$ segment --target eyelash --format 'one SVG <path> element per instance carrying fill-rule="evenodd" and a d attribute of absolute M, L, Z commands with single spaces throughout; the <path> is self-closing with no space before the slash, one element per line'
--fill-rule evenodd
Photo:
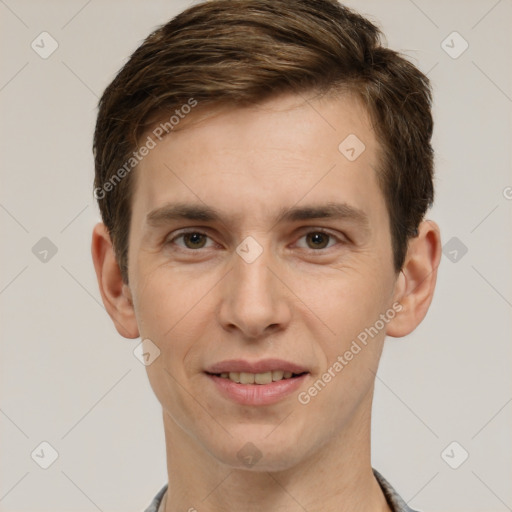
<path fill-rule="evenodd" d="M 324 229 L 320 228 L 316 228 L 308 231 L 304 233 L 300 236 L 299 240 L 305 237 L 309 234 L 313 234 L 320 233 L 329 237 L 328 245 L 333 238 L 341 245 L 347 244 L 347 241 L 342 240 L 338 237 L 330 232 Z M 192 229 L 180 232 L 176 235 L 170 239 L 165 242 L 165 245 L 172 245 L 176 240 L 185 236 L 188 234 L 197 234 L 202 235 L 207 237 L 211 240 L 208 234 L 196 229 Z M 305 251 L 312 253 L 320 253 L 326 251 L 334 246 L 324 248 L 316 249 L 306 248 Z M 194 249 L 178 246 L 180 250 L 182 250 L 185 252 L 201 252 L 201 250 L 206 249 L 205 247 Z"/>

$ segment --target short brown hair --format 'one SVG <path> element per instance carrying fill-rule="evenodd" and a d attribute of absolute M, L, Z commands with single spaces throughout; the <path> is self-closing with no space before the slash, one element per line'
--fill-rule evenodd
<path fill-rule="evenodd" d="M 416 236 L 418 226 L 433 200 L 433 169 L 431 93 L 429 80 L 419 69 L 398 53 L 382 46 L 380 30 L 366 18 L 332 0 L 212 0 L 191 7 L 151 33 L 125 64 L 101 97 L 94 138 L 95 176 L 94 186 L 103 221 L 109 231 L 124 281 L 128 282 L 128 239 L 134 178 L 129 172 L 120 172 L 124 163 L 131 159 L 146 128 L 193 99 L 203 107 L 222 104 L 240 106 L 262 101 L 283 92 L 303 93 L 309 91 L 324 93 L 344 90 L 356 93 L 368 110 L 382 154 L 378 177 L 389 212 L 395 271 L 399 271 L 404 262 L 409 238 Z"/>

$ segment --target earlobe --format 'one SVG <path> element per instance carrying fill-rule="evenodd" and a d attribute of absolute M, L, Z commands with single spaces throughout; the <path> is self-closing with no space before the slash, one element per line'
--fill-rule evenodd
<path fill-rule="evenodd" d="M 130 289 L 128 285 L 123 282 L 120 269 L 115 257 L 114 251 L 108 231 L 106 227 L 103 223 L 98 223 L 94 228 L 92 238 L 91 251 L 99 288 L 104 306 L 112 319 L 117 330 L 121 336 L 131 339 L 139 337 L 139 333 Z"/>
<path fill-rule="evenodd" d="M 419 227 L 417 236 L 410 240 L 405 261 L 396 282 L 394 300 L 400 303 L 403 308 L 387 326 L 386 335 L 394 337 L 402 337 L 413 331 L 425 317 L 433 297 L 437 276 L 437 271 L 441 257 L 441 250 L 440 229 L 434 221 L 423 221 Z"/>

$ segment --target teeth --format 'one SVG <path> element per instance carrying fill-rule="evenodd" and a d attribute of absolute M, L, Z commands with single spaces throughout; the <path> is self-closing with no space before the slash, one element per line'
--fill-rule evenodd
<path fill-rule="evenodd" d="M 254 377 L 254 382 L 257 384 L 268 384 L 272 382 L 273 380 L 272 371 L 267 371 L 269 372 L 255 374 Z"/>
<path fill-rule="evenodd" d="M 267 384 L 285 379 L 288 379 L 292 377 L 292 372 L 280 370 L 275 370 L 261 373 L 235 372 L 224 372 L 220 374 L 220 377 L 229 379 L 235 382 L 243 384 Z"/>
<path fill-rule="evenodd" d="M 284 371 L 280 370 L 275 370 L 273 371 L 272 372 L 272 379 L 273 381 L 277 381 L 282 379 L 284 374 Z"/>
<path fill-rule="evenodd" d="M 243 384 L 254 384 L 255 380 L 255 374 L 244 372 L 240 372 L 240 383 Z"/>

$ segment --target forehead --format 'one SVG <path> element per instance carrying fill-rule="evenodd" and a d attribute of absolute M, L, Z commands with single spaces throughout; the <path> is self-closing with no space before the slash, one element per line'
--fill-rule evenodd
<path fill-rule="evenodd" d="M 376 179 L 379 151 L 367 110 L 354 96 L 311 98 L 294 95 L 283 95 L 254 106 L 241 108 L 226 107 L 201 111 L 200 105 L 189 116 L 184 118 L 177 130 L 159 140 L 150 131 L 145 135 L 154 138 L 155 146 L 139 164 L 134 177 L 133 218 L 147 222 L 151 212 L 173 201 L 203 203 L 240 220 L 249 213 L 274 215 L 307 197 L 308 205 L 320 201 L 352 203 L 353 208 L 362 209 L 383 199 L 372 197 L 380 194 Z"/>

